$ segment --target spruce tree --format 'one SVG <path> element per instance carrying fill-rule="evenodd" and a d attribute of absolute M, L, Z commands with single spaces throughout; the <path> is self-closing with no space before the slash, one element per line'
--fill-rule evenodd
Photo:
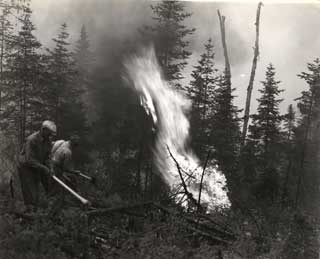
<path fill-rule="evenodd" d="M 83 25 L 80 32 L 80 36 L 76 44 L 74 56 L 77 73 L 76 79 L 79 90 L 82 91 L 81 95 L 81 99 L 82 103 L 85 108 L 87 120 L 89 120 L 92 116 L 92 108 L 90 105 L 92 102 L 91 94 L 92 92 L 90 88 L 91 82 L 91 68 L 93 64 L 93 54 L 90 49 L 90 44 L 86 29 L 87 28 Z"/>
<path fill-rule="evenodd" d="M 186 38 L 194 33 L 195 29 L 194 28 L 190 29 L 184 24 L 185 19 L 190 17 L 192 13 L 185 12 L 185 4 L 180 1 L 162 1 L 155 5 L 150 5 L 154 16 L 152 17 L 155 22 L 154 26 L 146 26 L 144 32 L 145 35 L 154 42 L 157 56 L 159 61 L 162 66 L 167 79 L 175 83 L 182 78 L 182 71 L 187 64 L 187 60 L 192 53 L 187 49 L 189 43 Z"/>
<path fill-rule="evenodd" d="M 9 118 L 7 126 L 14 125 L 18 132 L 19 143 L 22 144 L 27 134 L 29 134 L 36 123 L 38 122 L 34 119 L 38 117 L 38 113 L 41 108 L 39 97 L 40 87 L 40 78 L 39 74 L 41 70 L 41 65 L 39 51 L 41 47 L 40 43 L 33 34 L 35 29 L 34 25 L 31 21 L 31 17 L 32 11 L 28 8 L 24 8 L 20 21 L 21 23 L 21 27 L 16 36 L 14 36 L 10 42 L 11 53 L 7 56 L 7 69 L 8 71 L 6 79 L 6 98 L 5 113 L 7 118 Z"/>
<path fill-rule="evenodd" d="M 210 129 L 209 124 L 210 115 L 214 112 L 215 106 L 215 90 L 218 79 L 218 76 L 216 75 L 217 69 L 215 68 L 214 57 L 214 47 L 210 38 L 205 45 L 205 52 L 202 54 L 197 66 L 194 66 L 195 70 L 193 71 L 191 75 L 193 79 L 190 83 L 190 87 L 189 92 L 193 102 L 192 104 L 191 119 L 191 134 L 195 148 L 200 154 L 205 155 L 202 146 L 208 144 L 208 137 Z"/>
<path fill-rule="evenodd" d="M 12 40 L 13 27 L 10 21 L 10 16 L 9 18 L 10 10 L 9 6 L 5 5 L 2 9 L 2 12 L 0 16 L 0 115 L 3 107 L 2 102 L 2 98 L 4 94 L 4 85 L 5 81 L 4 79 L 4 75 L 6 60 L 9 50 L 10 41 Z"/>
<path fill-rule="evenodd" d="M 283 124 L 284 128 L 283 135 L 283 142 L 285 157 L 286 158 L 283 170 L 284 171 L 283 175 L 282 194 L 282 200 L 283 202 L 287 200 L 292 199 L 292 192 L 294 184 L 292 181 L 293 180 L 294 172 L 295 166 L 294 168 L 295 161 L 299 160 L 299 153 L 297 149 L 295 133 L 296 133 L 296 114 L 291 103 L 288 107 L 287 112 L 283 118 L 284 123 Z"/>
<path fill-rule="evenodd" d="M 284 119 L 284 128 L 286 136 L 287 141 L 291 141 L 293 139 L 294 135 L 294 131 L 296 120 L 296 114 L 292 105 L 291 103 L 288 107 L 287 112 L 283 119 Z"/>
<path fill-rule="evenodd" d="M 214 155 L 222 171 L 226 176 L 229 185 L 232 189 L 237 180 L 237 175 L 235 175 L 237 170 L 237 155 L 239 147 L 240 135 L 239 120 L 237 115 L 238 111 L 237 107 L 233 103 L 234 97 L 232 93 L 234 90 L 229 86 L 228 80 L 225 76 L 221 76 L 219 80 L 215 101 L 215 111 L 212 116 L 210 126 L 211 127 L 210 138 L 213 144 L 214 150 Z"/>
<path fill-rule="evenodd" d="M 47 99 L 49 117 L 56 122 L 58 130 L 58 135 L 67 135 L 75 131 L 82 131 L 84 128 L 85 118 L 81 101 L 81 95 L 82 91 L 77 84 L 77 72 L 73 54 L 69 49 L 69 35 L 66 23 L 61 24 L 60 32 L 57 37 L 53 39 L 55 46 L 53 50 L 49 50 L 48 62 L 49 76 L 47 84 L 47 89 L 45 98 Z"/>
<path fill-rule="evenodd" d="M 252 115 L 252 123 L 249 127 L 249 138 L 254 144 L 255 149 L 256 169 L 258 174 L 256 180 L 262 184 L 262 187 L 259 191 L 262 196 L 267 195 L 270 197 L 273 202 L 276 197 L 279 185 L 279 176 L 281 152 L 281 125 L 283 117 L 280 115 L 279 106 L 282 101 L 283 100 L 278 98 L 280 94 L 283 90 L 280 90 L 278 86 L 280 82 L 275 80 L 275 69 L 271 63 L 267 68 L 265 81 L 262 81 L 263 88 L 259 90 L 261 97 L 257 99 L 259 104 L 258 105 L 257 114 Z"/>
<path fill-rule="evenodd" d="M 296 132 L 297 144 L 300 148 L 300 158 L 297 162 L 297 167 L 299 175 L 297 177 L 296 199 L 296 203 L 298 206 L 299 201 L 304 201 L 307 196 L 310 198 L 307 200 L 312 202 L 319 193 L 317 187 L 320 180 L 317 176 L 319 168 L 318 163 L 320 136 L 319 126 L 320 124 L 320 60 L 319 58 L 308 64 L 308 72 L 303 72 L 298 76 L 305 80 L 309 87 L 307 91 L 302 92 L 297 104 L 300 114 L 301 114 L 299 119 Z M 302 186 L 308 186 L 308 189 L 302 192 Z M 314 199 L 310 199 L 312 196 Z"/>
<path fill-rule="evenodd" d="M 83 24 L 80 32 L 80 36 L 77 42 L 75 51 L 74 56 L 77 67 L 77 69 L 80 74 L 88 72 L 87 71 L 89 66 L 90 66 L 92 59 L 91 55 L 89 38 L 88 37 L 86 28 Z"/>
<path fill-rule="evenodd" d="M 319 172 L 319 167 L 320 123 L 320 59 L 316 58 L 312 63 L 308 63 L 307 68 L 308 71 L 297 75 L 307 83 L 308 89 L 302 92 L 297 105 L 300 113 L 295 131 L 295 140 L 297 148 L 297 159 L 294 160 L 295 174 L 296 178 L 294 184 L 295 189 L 293 194 L 295 211 L 298 211 L 296 219 L 290 230 L 291 234 L 288 238 L 286 245 L 286 250 L 287 258 L 314 258 L 318 257 L 318 253 L 319 241 L 317 232 L 318 230 L 318 224 L 314 224 L 319 220 L 319 208 L 318 203 L 320 196 L 319 185 L 320 181 Z M 302 244 L 299 250 L 296 249 L 296 244 Z"/>
<path fill-rule="evenodd" d="M 275 69 L 271 63 L 267 68 L 265 81 L 262 81 L 263 89 L 260 89 L 261 97 L 257 99 L 259 103 L 258 105 L 257 114 L 252 115 L 252 125 L 248 128 L 250 128 L 250 138 L 255 141 L 256 141 L 260 148 L 259 156 L 264 167 L 273 164 L 277 161 L 277 146 L 281 139 L 281 135 L 280 126 L 282 121 L 282 117 L 279 111 L 279 105 L 282 101 L 282 99 L 278 99 L 279 94 L 283 91 L 278 88 L 278 84 L 281 82 L 275 80 Z"/>

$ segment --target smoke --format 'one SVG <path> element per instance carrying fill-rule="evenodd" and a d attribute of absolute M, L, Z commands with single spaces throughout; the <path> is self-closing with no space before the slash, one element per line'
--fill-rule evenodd
<path fill-rule="evenodd" d="M 79 39 L 80 30 L 83 24 L 86 26 L 87 32 L 90 39 L 91 48 L 96 51 L 97 56 L 106 53 L 111 53 L 117 50 L 118 46 L 124 42 L 135 37 L 138 33 L 137 29 L 150 21 L 150 2 L 144 1 L 123 0 L 119 1 L 115 0 L 110 0 L 106 1 L 102 0 L 61 0 L 57 1 L 53 0 L 41 1 L 31 1 L 31 7 L 33 10 L 33 20 L 37 28 L 37 35 L 46 47 L 53 45 L 52 38 L 56 37 L 60 26 L 63 22 L 67 23 L 72 45 Z"/>
<path fill-rule="evenodd" d="M 52 46 L 52 38 L 56 36 L 60 23 L 67 22 L 73 44 L 78 38 L 82 24 L 86 25 L 92 47 L 96 52 L 100 64 L 108 63 L 117 52 L 124 51 L 119 46 L 128 41 L 134 41 L 138 36 L 137 29 L 144 25 L 149 24 L 152 20 L 152 12 L 149 6 L 158 2 L 139 0 L 89 0 L 45 0 L 32 0 L 31 7 L 34 11 L 34 19 L 37 29 L 37 35 L 45 47 Z M 276 69 L 276 78 L 282 81 L 281 87 L 286 90 L 283 94 L 284 101 L 281 105 L 281 110 L 285 112 L 287 107 L 307 87 L 296 75 L 306 69 L 306 63 L 318 57 L 319 50 L 320 36 L 314 29 L 320 27 L 320 7 L 314 4 L 265 4 L 261 12 L 260 35 L 260 56 L 257 69 L 252 101 L 253 113 L 257 105 L 256 98 L 260 96 L 257 88 L 261 88 L 260 80 L 264 80 L 266 66 L 272 61 Z M 220 31 L 217 13 L 218 8 L 226 18 L 226 34 L 230 61 L 232 68 L 232 82 L 238 96 L 235 101 L 239 108 L 244 108 L 246 90 L 249 80 L 255 36 L 255 19 L 257 3 L 235 3 L 185 2 L 186 11 L 192 13 L 191 17 L 185 20 L 186 26 L 196 28 L 195 34 L 188 37 L 190 44 L 189 49 L 193 54 L 189 60 L 189 64 L 184 73 L 186 85 L 190 79 L 190 74 L 204 50 L 203 44 L 212 36 L 215 47 L 217 67 L 222 70 L 224 62 L 220 36 Z"/>

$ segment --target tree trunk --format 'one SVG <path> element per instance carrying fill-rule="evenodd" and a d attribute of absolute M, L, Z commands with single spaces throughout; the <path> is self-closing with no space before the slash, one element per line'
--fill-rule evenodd
<path fill-rule="evenodd" d="M 1 24 L 2 33 L 1 42 L 1 46 L 0 63 L 0 112 L 1 114 L 2 106 L 2 98 L 3 82 L 3 65 L 4 49 L 4 21 L 2 21 Z"/>
<path fill-rule="evenodd" d="M 299 174 L 296 189 L 295 206 L 297 209 L 299 203 L 301 187 L 303 179 L 304 169 L 306 154 L 308 143 L 308 138 L 311 126 L 312 120 L 312 116 L 314 104 L 314 92 L 313 90 L 311 97 L 311 102 L 308 113 L 307 120 L 306 128 L 304 133 L 301 153 L 300 156 L 299 167 L 299 171 L 298 169 Z"/>
<path fill-rule="evenodd" d="M 228 85 L 231 86 L 231 70 L 228 55 L 226 40 L 225 35 L 225 16 L 221 16 L 220 12 L 218 9 L 217 11 L 219 18 L 221 34 L 222 44 L 224 53 L 225 63 L 225 75 L 227 82 Z"/>
<path fill-rule="evenodd" d="M 242 134 L 241 141 L 241 151 L 243 147 L 244 146 L 247 133 L 249 119 L 250 111 L 250 106 L 253 87 L 258 58 L 259 54 L 259 32 L 260 14 L 262 3 L 260 2 L 257 9 L 255 27 L 256 25 L 256 37 L 254 50 L 254 54 L 251 72 L 249 83 L 247 90 L 247 94 L 245 108 L 244 118 Z"/>

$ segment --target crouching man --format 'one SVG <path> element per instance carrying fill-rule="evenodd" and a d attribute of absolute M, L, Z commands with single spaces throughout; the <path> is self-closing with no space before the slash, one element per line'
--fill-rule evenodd
<path fill-rule="evenodd" d="M 65 174 L 74 172 L 74 165 L 73 154 L 76 149 L 79 145 L 79 136 L 74 135 L 67 141 L 63 140 L 59 140 L 54 143 L 51 152 L 51 161 L 54 174 L 58 177 L 70 187 L 73 189 L 76 189 L 76 179 L 72 176 Z M 56 183 L 52 181 L 51 191 L 49 191 L 53 194 L 63 193 L 62 188 Z"/>

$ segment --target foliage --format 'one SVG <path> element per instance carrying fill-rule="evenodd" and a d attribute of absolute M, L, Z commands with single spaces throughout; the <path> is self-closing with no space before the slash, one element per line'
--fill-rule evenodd
<path fill-rule="evenodd" d="M 192 142 L 196 152 L 202 157 L 207 153 L 211 143 L 209 137 L 211 129 L 210 122 L 211 118 L 211 114 L 215 112 L 216 98 L 216 89 L 218 82 L 218 77 L 216 74 L 217 70 L 215 67 L 214 58 L 215 54 L 213 48 L 214 48 L 211 38 L 205 45 L 205 52 L 201 55 L 197 66 L 194 66 L 194 70 L 191 75 L 193 79 L 190 83 L 189 93 L 192 100 L 192 106 L 190 122 L 191 126 L 191 132 Z M 204 148 L 200 145 L 203 143 L 207 143 L 208 147 Z"/>
<path fill-rule="evenodd" d="M 240 135 L 238 113 L 238 109 L 233 103 L 234 96 L 232 94 L 233 90 L 227 82 L 225 76 L 221 76 L 219 80 L 218 87 L 216 91 L 216 97 L 215 99 L 216 107 L 214 111 L 211 115 L 209 125 L 211 129 L 210 134 L 210 139 L 213 144 L 214 150 L 214 157 L 217 161 L 222 171 L 226 176 L 230 188 L 232 189 L 237 180 L 236 172 L 237 168 L 237 156 L 239 147 Z"/>
<path fill-rule="evenodd" d="M 187 64 L 187 60 L 192 53 L 187 49 L 189 42 L 186 37 L 193 34 L 195 30 L 194 28 L 190 29 L 184 24 L 184 21 L 191 16 L 191 13 L 185 12 L 185 4 L 179 1 L 173 0 L 175 1 L 163 1 L 155 5 L 151 5 L 151 8 L 154 15 L 153 19 L 156 23 L 152 26 L 146 26 L 144 32 L 145 36 L 155 44 L 155 48 L 158 59 L 163 69 L 167 79 L 179 85 L 179 81 L 178 80 L 183 78 L 182 71 Z"/>
<path fill-rule="evenodd" d="M 34 35 L 35 28 L 31 20 L 31 10 L 28 8 L 24 8 L 20 18 L 21 27 L 17 35 L 13 35 L 9 44 L 10 52 L 6 58 L 6 68 L 5 85 L 4 112 L 6 118 L 6 122 L 3 126 L 10 130 L 18 138 L 20 146 L 21 146 L 25 138 L 31 131 L 38 122 L 39 112 L 42 109 L 43 105 L 37 97 L 40 90 L 41 67 L 39 50 L 41 45 Z M 11 129 L 15 128 L 16 132 Z"/>
<path fill-rule="evenodd" d="M 279 188 L 279 170 L 280 170 L 282 150 L 280 144 L 282 140 L 281 130 L 280 128 L 283 118 L 280 114 L 279 109 L 279 105 L 282 101 L 282 99 L 278 99 L 279 94 L 283 91 L 278 88 L 279 81 L 275 81 L 275 69 L 271 63 L 267 68 L 265 81 L 262 81 L 263 89 L 259 90 L 262 96 L 258 100 L 259 104 L 257 110 L 257 114 L 252 115 L 252 125 L 249 126 L 250 138 L 249 142 L 254 151 L 255 169 L 256 176 L 255 176 L 259 183 L 256 189 L 263 188 L 256 194 L 262 197 L 269 197 L 273 202 L 277 195 Z"/>

